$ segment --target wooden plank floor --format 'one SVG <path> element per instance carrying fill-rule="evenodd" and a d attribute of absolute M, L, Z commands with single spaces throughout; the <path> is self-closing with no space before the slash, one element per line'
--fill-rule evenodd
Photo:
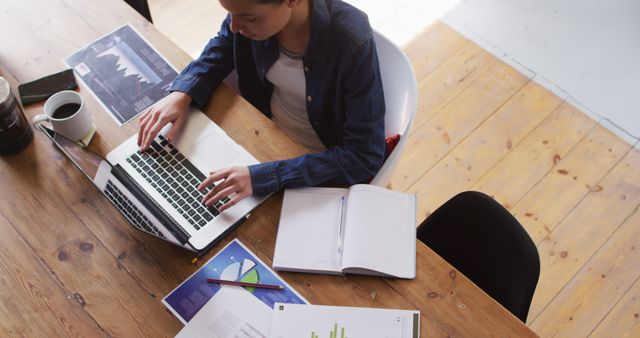
<path fill-rule="evenodd" d="M 441 22 L 436 22 L 404 49 L 412 62 L 419 82 L 419 110 L 404 154 L 391 182 L 392 189 L 416 193 L 419 205 L 418 222 L 423 219 L 440 205 L 459 192 L 474 189 L 489 194 L 506 207 L 518 218 L 538 246 L 541 260 L 541 275 L 529 315 L 528 325 L 542 337 L 635 337 L 640 336 L 640 191 L 640 149 L 624 141 L 580 111 L 488 53 Z M 203 0 L 182 1 L 151 0 L 151 6 L 157 27 L 195 57 L 198 49 L 218 28 L 217 20 L 225 14 L 216 6 L 205 7 L 197 14 L 193 10 Z M 184 10 L 189 2 L 189 16 L 174 15 Z M 213 22 L 205 27 L 194 23 Z"/>

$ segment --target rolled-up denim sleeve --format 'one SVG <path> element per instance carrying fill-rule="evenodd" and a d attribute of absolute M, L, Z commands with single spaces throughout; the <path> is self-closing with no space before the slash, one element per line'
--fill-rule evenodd
<path fill-rule="evenodd" d="M 203 108 L 207 103 L 215 87 L 234 69 L 233 48 L 233 44 L 234 34 L 230 31 L 229 24 L 229 16 L 223 22 L 217 35 L 208 42 L 200 56 L 189 64 L 177 77 L 170 86 L 169 91 L 180 91 L 189 94 L 194 102 L 199 108 Z"/>
<path fill-rule="evenodd" d="M 271 193 L 279 189 L 323 185 L 350 185 L 360 183 L 375 175 L 383 164 L 385 147 L 384 125 L 385 105 L 382 84 L 374 41 L 372 37 L 360 45 L 353 48 L 345 60 L 341 99 L 345 101 L 345 123 L 343 127 L 343 139 L 341 144 L 323 152 L 305 155 L 290 159 L 253 165 L 249 167 L 254 195 L 263 195 Z"/>

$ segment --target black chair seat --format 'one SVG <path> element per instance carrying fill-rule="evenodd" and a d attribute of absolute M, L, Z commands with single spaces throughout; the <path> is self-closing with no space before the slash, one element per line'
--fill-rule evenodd
<path fill-rule="evenodd" d="M 525 323 L 540 272 L 539 256 L 535 245 L 519 222 L 504 208 L 490 197 L 480 192 L 464 192 L 454 197 L 436 210 L 417 228 L 417 238 L 423 242 L 471 280 L 493 298 Z"/>

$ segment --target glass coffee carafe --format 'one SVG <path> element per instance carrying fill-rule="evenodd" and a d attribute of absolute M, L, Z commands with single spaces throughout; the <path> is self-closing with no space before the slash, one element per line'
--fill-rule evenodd
<path fill-rule="evenodd" d="M 11 91 L 8 81 L 0 76 L 0 155 L 14 154 L 18 153 L 27 147 L 31 142 L 33 138 L 33 133 L 30 126 L 25 117 L 20 106 Z"/>

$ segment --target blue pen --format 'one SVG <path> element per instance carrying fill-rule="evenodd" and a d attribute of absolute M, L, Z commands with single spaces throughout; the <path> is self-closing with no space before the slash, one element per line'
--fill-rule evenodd
<path fill-rule="evenodd" d="M 338 254 L 340 254 L 342 250 L 342 246 L 343 226 L 344 208 L 345 202 L 345 198 L 343 195 L 340 200 L 340 210 L 339 231 L 339 235 L 337 249 Z"/>

